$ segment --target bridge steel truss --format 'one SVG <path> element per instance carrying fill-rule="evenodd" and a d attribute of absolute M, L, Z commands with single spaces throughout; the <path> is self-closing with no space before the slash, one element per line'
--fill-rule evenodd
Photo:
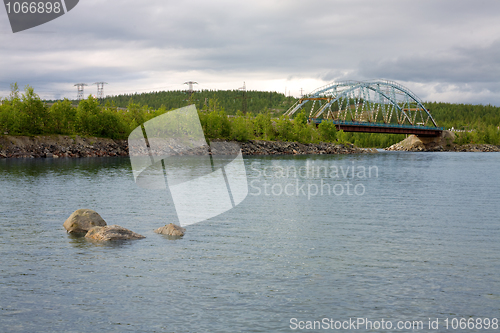
<path fill-rule="evenodd" d="M 331 119 L 343 122 L 347 121 L 369 123 L 378 123 L 420 126 L 426 126 L 430 121 L 434 127 L 438 127 L 434 119 L 417 96 L 407 88 L 393 81 L 378 80 L 369 82 L 351 81 L 332 83 L 319 88 L 308 95 L 303 97 L 284 114 L 290 118 L 299 110 L 303 108 L 308 102 L 312 102 L 309 118 Z"/>

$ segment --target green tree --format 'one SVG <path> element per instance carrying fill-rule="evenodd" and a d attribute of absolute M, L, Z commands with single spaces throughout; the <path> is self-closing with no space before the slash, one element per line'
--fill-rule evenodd
<path fill-rule="evenodd" d="M 65 99 L 62 101 L 57 101 L 49 108 L 48 113 L 50 121 L 46 127 L 51 133 L 56 134 L 74 134 L 77 117 L 76 119 L 77 112 L 76 108 L 72 106 L 71 101 Z"/>
<path fill-rule="evenodd" d="M 232 119 L 231 126 L 231 139 L 238 141 L 245 141 L 249 140 L 252 134 L 253 130 L 252 126 L 253 122 L 239 110 L 237 116 Z"/>
<path fill-rule="evenodd" d="M 318 126 L 318 130 L 320 134 L 320 140 L 326 142 L 334 142 L 336 139 L 337 131 L 336 127 L 334 123 L 330 121 L 322 121 Z"/>
<path fill-rule="evenodd" d="M 27 134 L 42 134 L 44 131 L 44 126 L 48 118 L 48 109 L 37 94 L 34 93 L 34 89 L 30 86 L 28 84 L 25 88 L 25 92 L 22 94 L 20 108 L 21 108 L 22 120 L 21 131 Z"/>
<path fill-rule="evenodd" d="M 127 125 L 119 114 L 111 108 L 104 108 L 99 116 L 99 123 L 103 126 L 99 126 L 100 132 L 94 132 L 94 135 L 101 137 L 106 137 L 114 139 L 117 139 L 125 137 L 130 133 L 130 131 Z"/>
<path fill-rule="evenodd" d="M 205 134 L 208 138 L 212 138 L 225 139 L 229 138 L 231 134 L 231 123 L 228 118 L 224 110 L 220 108 L 217 99 L 210 99 L 208 104 L 204 111 L 199 112 L 200 121 L 202 125 Z"/>
<path fill-rule="evenodd" d="M 10 84 L 11 92 L 9 97 L 3 100 L 0 106 L 0 129 L 2 132 L 6 132 L 13 135 L 17 134 L 21 134 L 22 121 L 21 106 L 21 101 L 19 93 L 19 89 L 17 83 Z"/>
<path fill-rule="evenodd" d="M 280 116 L 275 122 L 277 139 L 281 140 L 282 141 L 294 141 L 294 127 L 292 122 L 289 118 L 285 116 Z"/>
<path fill-rule="evenodd" d="M 343 130 L 339 130 L 336 135 L 340 143 L 344 143 L 342 144 L 348 143 L 348 133 L 344 132 Z"/>
<path fill-rule="evenodd" d="M 99 101 L 90 95 L 87 99 L 81 100 L 78 106 L 77 111 L 77 129 L 79 133 L 86 135 L 97 135 L 103 131 L 104 124 L 100 123 L 100 117 L 101 109 L 99 106 Z"/>
<path fill-rule="evenodd" d="M 273 140 L 275 137 L 275 133 L 273 125 L 270 114 L 268 112 L 262 113 L 257 114 L 253 120 L 254 136 L 261 139 L 266 140 Z"/>

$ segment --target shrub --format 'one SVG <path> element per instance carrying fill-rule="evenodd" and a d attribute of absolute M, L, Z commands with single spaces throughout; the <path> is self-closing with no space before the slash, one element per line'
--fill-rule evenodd
<path fill-rule="evenodd" d="M 320 136 L 320 140 L 324 142 L 334 142 L 336 139 L 337 131 L 336 127 L 334 123 L 330 121 L 323 121 L 319 124 L 318 129 Z"/>

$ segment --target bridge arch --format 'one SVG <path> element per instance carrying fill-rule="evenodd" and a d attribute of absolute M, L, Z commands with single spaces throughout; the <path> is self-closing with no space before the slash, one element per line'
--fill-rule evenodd
<path fill-rule="evenodd" d="M 373 81 L 347 81 L 328 84 L 299 99 L 291 108 L 286 111 L 285 115 L 291 117 L 310 102 L 312 103 L 308 118 L 332 119 L 338 121 L 344 121 L 408 125 L 416 126 L 418 125 L 425 126 L 429 125 L 437 127 L 437 123 L 418 97 L 410 90 L 397 82 L 381 80 Z"/>

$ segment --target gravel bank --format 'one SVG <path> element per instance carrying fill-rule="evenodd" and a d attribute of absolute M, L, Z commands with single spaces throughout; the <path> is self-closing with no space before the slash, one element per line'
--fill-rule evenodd
<path fill-rule="evenodd" d="M 0 158 L 52 158 L 67 157 L 71 158 L 92 157 L 123 156 L 128 156 L 128 144 L 127 140 L 117 140 L 89 137 L 55 135 L 49 136 L 36 136 L 32 137 L 22 136 L 6 136 L 0 136 Z M 331 143 L 307 144 L 303 144 L 292 142 L 251 140 L 240 144 L 243 155 L 295 155 L 318 154 L 343 154 L 376 153 L 376 149 L 366 149 L 358 148 L 352 145 L 335 144 Z"/>

